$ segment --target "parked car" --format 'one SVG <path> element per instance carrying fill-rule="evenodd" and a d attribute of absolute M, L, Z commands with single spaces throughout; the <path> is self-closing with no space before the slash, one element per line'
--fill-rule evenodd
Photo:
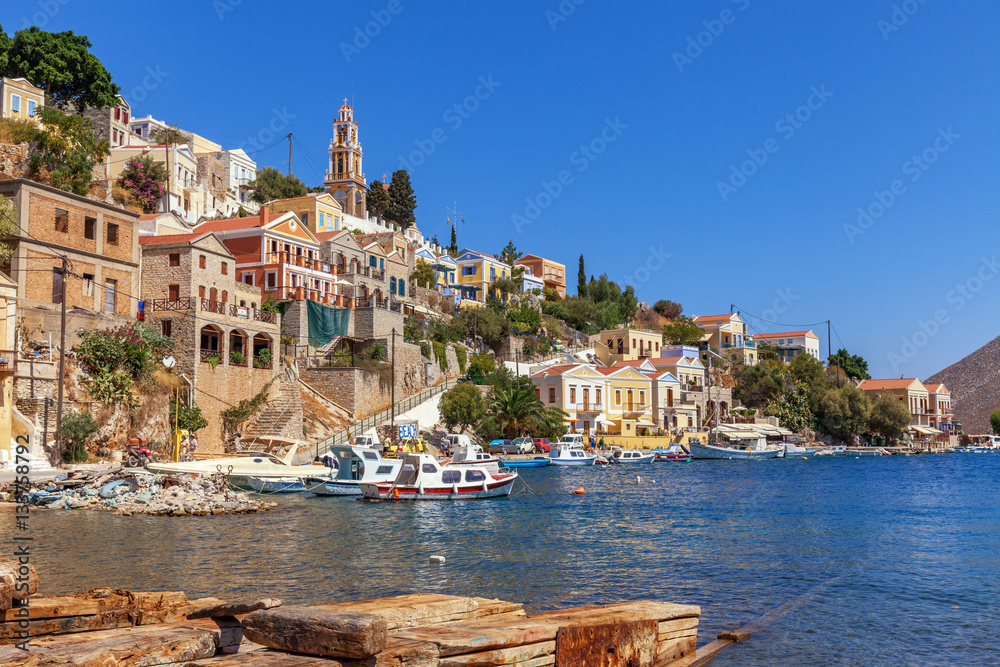
<path fill-rule="evenodd" d="M 512 451 L 505 451 L 505 453 L 516 454 L 527 454 L 534 453 L 535 449 L 533 439 L 529 437 L 520 437 L 512 441 Z"/>
<path fill-rule="evenodd" d="M 533 444 L 535 451 L 547 453 L 551 451 L 551 441 L 547 438 L 534 438 Z"/>
<path fill-rule="evenodd" d="M 513 449 L 513 444 L 511 440 L 507 439 L 498 439 L 490 442 L 488 446 L 488 453 L 493 454 L 503 454 L 508 452 L 508 449 Z"/>

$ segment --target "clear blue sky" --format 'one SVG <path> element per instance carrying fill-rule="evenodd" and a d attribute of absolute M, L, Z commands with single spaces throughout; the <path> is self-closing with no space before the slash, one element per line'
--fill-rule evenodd
<path fill-rule="evenodd" d="M 309 185 L 320 183 L 333 119 L 344 96 L 354 100 L 369 180 L 392 173 L 420 142 L 435 149 L 412 171 L 419 229 L 447 243 L 446 209 L 456 202 L 467 223 L 459 231 L 460 245 L 495 253 L 511 238 L 519 249 L 563 261 L 574 287 L 578 256 L 585 254 L 587 272 L 634 284 L 641 300 L 674 299 L 691 315 L 727 312 L 733 303 L 746 312 L 795 325 L 831 319 L 839 335 L 832 341 L 868 358 L 874 376 L 928 376 L 1000 334 L 1000 268 L 982 260 L 1000 256 L 998 232 L 998 41 L 1000 5 L 985 1 L 732 2 L 617 3 L 563 0 L 571 15 L 559 15 L 559 1 L 475 3 L 467 2 L 264 3 L 257 0 L 207 0 L 143 7 L 52 0 L 6 7 L 2 22 L 9 35 L 39 16 L 47 29 L 87 34 L 138 116 L 150 114 L 234 148 L 267 137 L 268 123 L 295 136 L 292 170 Z M 254 155 L 260 164 L 286 169 L 287 142 Z M 388 23 L 357 50 L 354 32 L 373 20 L 372 10 Z M 525 215 L 527 197 L 543 205 L 531 225 L 515 226 L 511 215 Z M 753 155 L 767 159 L 743 182 L 730 173 Z M 877 190 L 888 203 L 881 216 L 856 229 L 859 206 L 878 214 Z M 556 182 L 565 169 L 563 189 L 550 201 L 542 184 Z M 757 331 L 783 329 L 746 316 Z M 448 111 L 477 93 L 464 112 Z M 814 326 L 825 350 L 826 326 Z M 932 163 L 910 161 L 925 152 Z"/>

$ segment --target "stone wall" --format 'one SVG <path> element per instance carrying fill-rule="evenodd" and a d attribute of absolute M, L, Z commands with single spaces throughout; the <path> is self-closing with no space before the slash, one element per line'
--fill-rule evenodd
<path fill-rule="evenodd" d="M 298 345 L 308 345 L 308 326 L 307 307 L 305 301 L 292 301 L 285 306 L 282 318 L 281 336 L 291 336 Z M 352 323 L 354 318 L 352 312 Z"/>
<path fill-rule="evenodd" d="M 411 283 L 410 290 L 411 301 L 415 303 L 450 316 L 455 314 L 454 300 L 454 296 L 445 296 L 436 290 L 417 286 Z"/>
<path fill-rule="evenodd" d="M 21 144 L 0 144 L 0 173 L 9 176 L 17 178 L 26 178 L 29 172 L 27 164 L 29 143 Z"/>

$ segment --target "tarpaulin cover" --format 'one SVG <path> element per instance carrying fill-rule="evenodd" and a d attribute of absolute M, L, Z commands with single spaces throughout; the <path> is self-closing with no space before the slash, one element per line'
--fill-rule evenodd
<path fill-rule="evenodd" d="M 306 301 L 308 322 L 309 340 L 310 345 L 314 347 L 322 347 L 336 337 L 346 335 L 348 330 L 351 310 L 347 308 L 334 308 L 312 301 Z"/>

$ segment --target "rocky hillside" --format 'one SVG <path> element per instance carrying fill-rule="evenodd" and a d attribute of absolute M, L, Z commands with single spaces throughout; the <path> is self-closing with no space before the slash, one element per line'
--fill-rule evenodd
<path fill-rule="evenodd" d="M 1000 407 L 1000 335 L 982 347 L 956 363 L 928 378 L 924 383 L 944 383 L 951 392 L 955 419 L 963 424 L 965 434 L 986 433 L 990 431 L 989 418 L 990 412 Z"/>

